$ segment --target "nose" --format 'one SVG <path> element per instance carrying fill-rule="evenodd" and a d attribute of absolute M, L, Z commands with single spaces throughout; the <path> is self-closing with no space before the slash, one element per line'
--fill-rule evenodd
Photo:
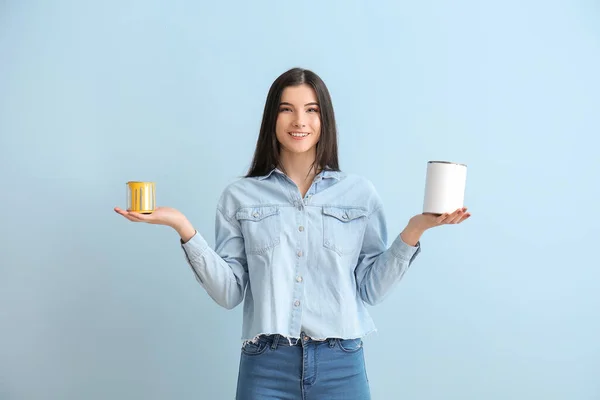
<path fill-rule="evenodd" d="M 302 128 L 305 127 L 305 124 L 301 121 L 298 119 L 296 119 L 293 123 L 294 127 L 298 128 Z"/>

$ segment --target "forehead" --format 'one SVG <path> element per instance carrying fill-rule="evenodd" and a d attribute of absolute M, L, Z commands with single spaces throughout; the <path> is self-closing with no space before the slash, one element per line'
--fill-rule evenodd
<path fill-rule="evenodd" d="M 297 86 L 290 86 L 285 88 L 282 93 L 281 100 L 282 102 L 295 103 L 300 103 L 305 104 L 311 102 L 317 102 L 317 98 L 316 94 L 314 90 L 310 85 L 306 84 L 302 84 Z"/>

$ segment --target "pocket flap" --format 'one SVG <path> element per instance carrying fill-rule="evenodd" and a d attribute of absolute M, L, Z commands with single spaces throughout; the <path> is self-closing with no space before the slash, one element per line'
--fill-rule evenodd
<path fill-rule="evenodd" d="M 367 215 L 366 211 L 360 208 L 352 208 L 338 207 L 328 206 L 323 208 L 323 214 L 331 216 L 343 222 L 347 222 L 355 219 L 368 216 Z"/>
<path fill-rule="evenodd" d="M 236 219 L 241 220 L 246 220 L 259 221 L 267 217 L 278 214 L 279 212 L 278 208 L 273 206 L 265 206 L 263 207 L 249 207 L 240 209 L 236 214 Z"/>

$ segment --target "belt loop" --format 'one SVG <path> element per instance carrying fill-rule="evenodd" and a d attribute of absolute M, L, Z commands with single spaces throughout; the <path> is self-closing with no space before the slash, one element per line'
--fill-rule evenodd
<path fill-rule="evenodd" d="M 328 339 L 329 343 L 329 347 L 332 348 L 336 345 L 335 344 L 336 339 L 334 338 L 330 338 Z"/>
<path fill-rule="evenodd" d="M 271 345 L 271 347 L 274 351 L 277 347 L 280 336 L 280 334 L 275 334 Z"/>

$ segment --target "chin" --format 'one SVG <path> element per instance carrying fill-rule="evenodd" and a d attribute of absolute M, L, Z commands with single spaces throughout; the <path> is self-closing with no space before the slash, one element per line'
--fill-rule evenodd
<path fill-rule="evenodd" d="M 292 154 L 302 154 L 310 152 L 315 151 L 315 146 L 294 146 L 293 144 L 290 146 L 283 146 L 283 149 L 288 152 Z"/>

